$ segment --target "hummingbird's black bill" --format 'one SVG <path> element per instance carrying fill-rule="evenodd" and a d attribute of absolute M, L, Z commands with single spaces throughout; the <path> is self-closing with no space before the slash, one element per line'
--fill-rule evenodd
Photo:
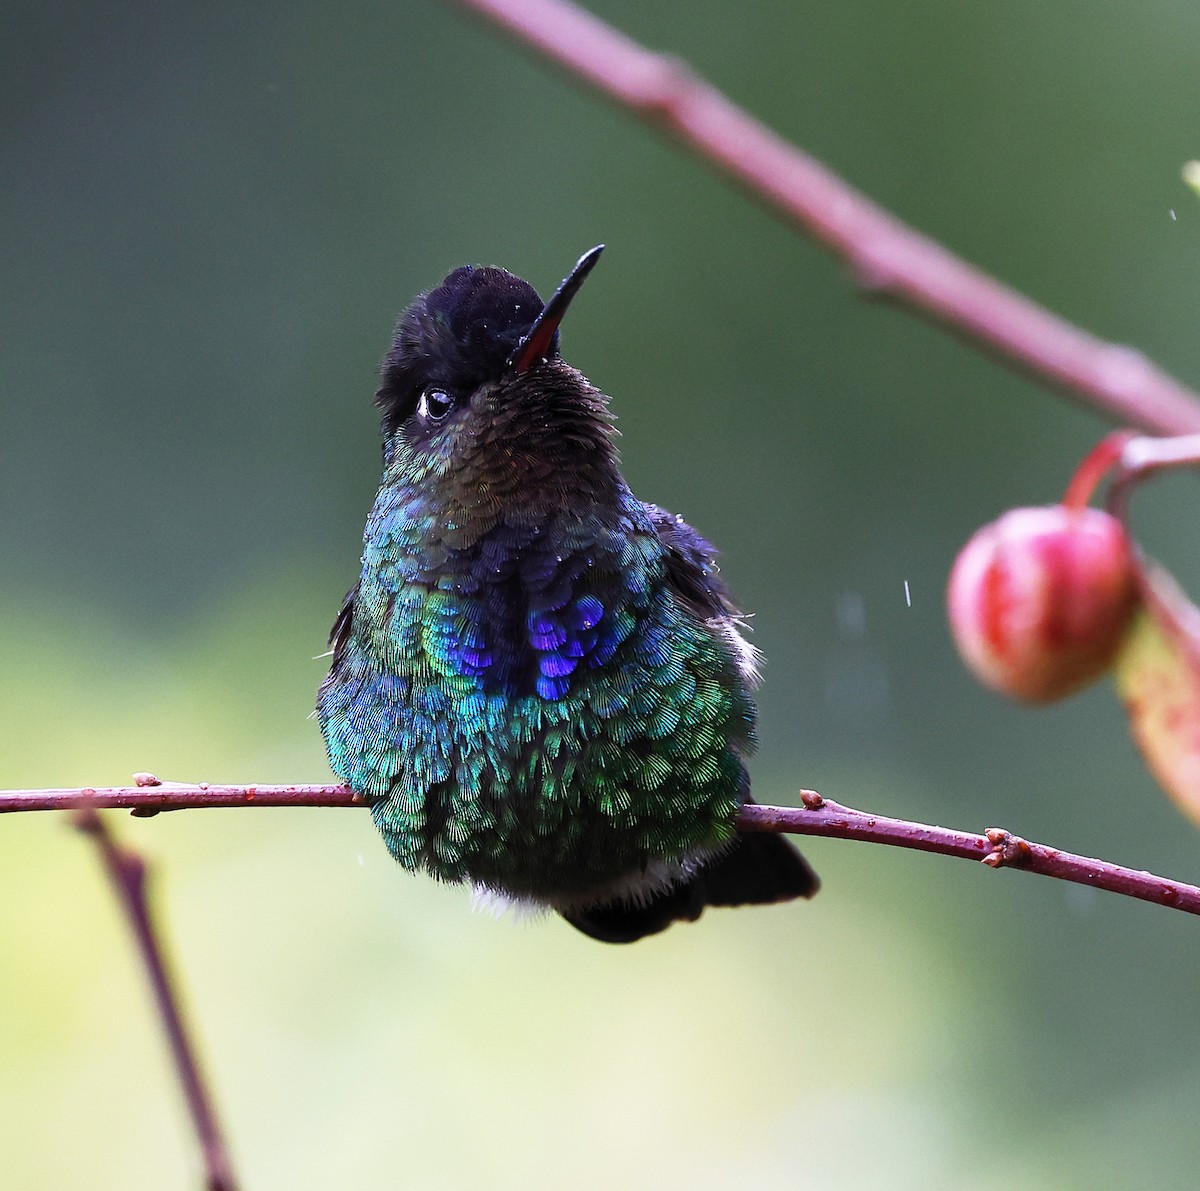
<path fill-rule="evenodd" d="M 600 244 L 581 256 L 569 275 L 564 279 L 531 328 L 507 361 L 507 367 L 510 372 L 520 374 L 547 356 L 555 334 L 570 303 L 594 266 L 605 246 Z"/>

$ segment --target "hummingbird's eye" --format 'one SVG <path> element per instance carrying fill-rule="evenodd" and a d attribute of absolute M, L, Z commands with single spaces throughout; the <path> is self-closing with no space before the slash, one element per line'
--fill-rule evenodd
<path fill-rule="evenodd" d="M 421 418 L 434 422 L 440 422 L 448 415 L 455 405 L 453 396 L 443 390 L 435 388 L 428 388 L 422 392 L 418 403 L 417 412 Z"/>

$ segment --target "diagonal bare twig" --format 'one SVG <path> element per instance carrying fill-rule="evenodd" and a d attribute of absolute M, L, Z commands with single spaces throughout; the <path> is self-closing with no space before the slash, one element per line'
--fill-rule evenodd
<path fill-rule="evenodd" d="M 118 844 L 94 807 L 76 797 L 75 825 L 94 840 L 111 883 L 128 921 L 144 964 L 201 1149 L 205 1166 L 207 1191 L 237 1191 L 237 1183 L 209 1094 L 185 1025 L 179 999 L 168 971 L 163 951 L 151 920 L 146 890 L 147 865 L 138 854 Z"/>
<path fill-rule="evenodd" d="M 1134 349 L 1098 339 L 979 270 L 883 210 L 822 164 L 752 117 L 675 58 L 650 51 L 569 0 L 457 0 L 461 4 L 678 141 L 719 172 L 734 178 L 752 195 L 848 262 L 860 283 L 871 292 L 897 300 L 1063 392 L 1121 421 L 1152 432 L 1178 434 L 1200 431 L 1200 397 Z"/>

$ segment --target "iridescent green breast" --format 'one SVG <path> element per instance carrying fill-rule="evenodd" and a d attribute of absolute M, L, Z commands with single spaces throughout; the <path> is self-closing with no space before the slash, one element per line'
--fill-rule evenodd
<path fill-rule="evenodd" d="M 537 897 L 593 889 L 659 858 L 673 859 L 726 841 L 747 785 L 742 760 L 752 741 L 754 707 L 722 633 L 689 610 L 670 582 L 665 547 L 641 505 L 630 496 L 617 513 L 533 523 L 498 520 L 470 540 L 457 540 L 454 526 L 439 534 L 401 494 L 381 495 L 368 530 L 361 584 L 317 707 L 335 772 L 372 802 L 374 817 L 397 861 L 449 881 L 467 880 L 513 894 Z"/>

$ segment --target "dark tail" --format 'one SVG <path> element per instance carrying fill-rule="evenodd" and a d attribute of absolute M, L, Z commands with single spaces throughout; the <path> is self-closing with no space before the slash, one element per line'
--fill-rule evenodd
<path fill-rule="evenodd" d="M 782 836 L 766 833 L 742 834 L 730 849 L 713 859 L 685 883 L 668 888 L 640 904 L 621 901 L 594 906 L 563 915 L 570 924 L 596 940 L 613 943 L 628 943 L 661 931 L 676 921 L 696 921 L 706 906 L 731 906 L 774 903 L 815 895 L 820 881 L 799 851 Z"/>

